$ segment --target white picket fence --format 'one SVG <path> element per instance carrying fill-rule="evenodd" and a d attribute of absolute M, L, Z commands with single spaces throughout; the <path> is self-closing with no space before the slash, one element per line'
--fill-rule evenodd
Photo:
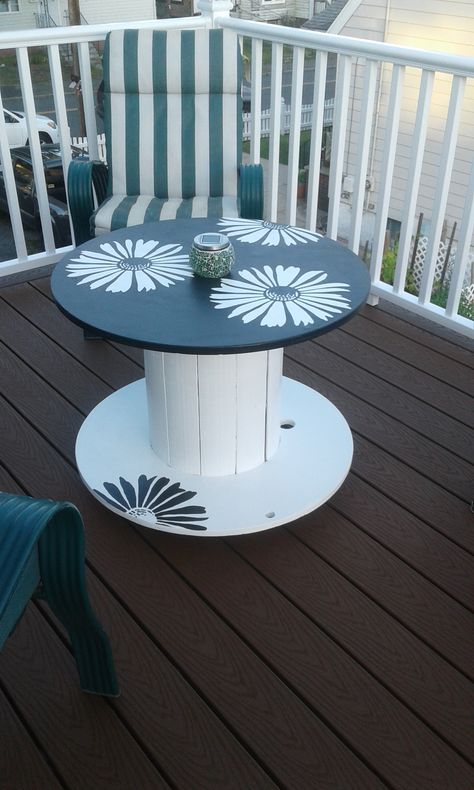
<path fill-rule="evenodd" d="M 98 134 L 97 139 L 99 155 L 100 160 L 104 162 L 106 161 L 106 153 L 105 134 L 103 133 L 99 135 Z M 71 137 L 71 145 L 84 151 L 88 153 L 88 142 L 87 137 Z"/>
<path fill-rule="evenodd" d="M 291 105 L 285 105 L 282 98 L 282 105 L 280 131 L 281 134 L 289 133 L 291 121 Z M 309 104 L 307 105 L 302 105 L 301 114 L 301 129 L 307 129 L 312 127 L 313 105 Z M 334 98 L 325 100 L 323 120 L 323 126 L 329 126 L 333 124 L 334 110 Z M 261 112 L 260 137 L 268 137 L 270 134 L 270 120 L 271 110 L 269 108 Z M 243 113 L 243 139 L 248 141 L 251 137 L 251 113 Z"/>

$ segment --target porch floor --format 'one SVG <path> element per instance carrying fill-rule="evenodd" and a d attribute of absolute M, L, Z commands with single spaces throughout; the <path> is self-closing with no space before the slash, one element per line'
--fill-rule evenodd
<path fill-rule="evenodd" d="M 86 527 L 89 593 L 111 640 L 123 694 L 110 701 L 80 692 L 74 662 L 61 630 L 41 604 L 31 604 L 0 656 L 0 786 L 2 790 L 119 789 L 277 788 L 357 790 L 472 790 L 474 784 L 473 685 L 474 665 L 473 484 L 471 463 L 474 437 L 473 358 L 466 343 L 388 309 L 366 308 L 343 328 L 286 351 L 286 373 L 326 394 L 346 416 L 354 434 L 355 452 L 351 474 L 328 505 L 290 525 L 254 535 L 229 539 L 183 538 L 134 526 L 99 505 L 85 489 L 74 466 L 74 441 L 81 422 L 94 405 L 114 389 L 142 376 L 139 351 L 106 342 L 84 342 L 80 329 L 65 319 L 51 300 L 47 278 L 0 289 L 0 488 L 36 496 L 71 500 L 80 508 Z"/>

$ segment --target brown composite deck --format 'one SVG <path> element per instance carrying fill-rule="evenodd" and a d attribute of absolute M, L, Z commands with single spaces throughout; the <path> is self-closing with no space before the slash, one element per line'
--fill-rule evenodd
<path fill-rule="evenodd" d="M 115 789 L 284 788 L 355 790 L 474 790 L 474 694 L 473 562 L 474 538 L 472 459 L 474 429 L 473 359 L 466 343 L 379 308 L 367 308 L 341 329 L 286 351 L 286 372 L 329 396 L 347 417 L 354 434 L 355 454 L 351 474 L 328 505 L 287 527 L 235 539 L 182 538 L 135 527 L 100 506 L 83 487 L 74 466 L 74 440 L 84 415 L 111 390 L 142 376 L 138 351 L 104 342 L 84 342 L 80 329 L 67 321 L 50 299 L 47 278 L 0 289 L 0 488 L 45 497 L 70 499 L 80 507 L 86 526 L 89 589 L 94 605 L 111 638 L 122 690 L 120 699 L 109 701 L 80 692 L 73 659 L 61 631 L 40 604 L 31 604 L 0 656 L 0 790 Z"/>

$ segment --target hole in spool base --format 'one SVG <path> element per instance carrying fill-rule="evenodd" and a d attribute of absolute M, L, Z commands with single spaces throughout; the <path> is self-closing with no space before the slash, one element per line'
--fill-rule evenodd
<path fill-rule="evenodd" d="M 271 519 L 275 517 L 275 513 L 274 511 L 270 511 L 265 514 L 266 518 Z"/>
<path fill-rule="evenodd" d="M 286 430 L 291 429 L 295 427 L 295 423 L 293 420 L 289 419 L 284 419 L 280 424 L 281 428 Z"/>

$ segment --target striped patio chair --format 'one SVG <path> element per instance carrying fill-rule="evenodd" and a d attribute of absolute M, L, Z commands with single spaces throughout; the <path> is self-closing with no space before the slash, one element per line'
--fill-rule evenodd
<path fill-rule="evenodd" d="M 242 61 L 238 37 L 231 31 L 206 29 L 161 31 L 143 30 L 110 31 L 106 39 L 104 53 L 104 117 L 108 170 L 97 163 L 73 161 L 68 172 L 69 201 L 77 245 L 90 238 L 119 228 L 157 220 L 183 217 L 234 216 L 261 218 L 263 211 L 262 169 L 260 165 L 242 166 L 242 101 L 241 97 Z M 98 196 L 100 207 L 92 214 L 92 186 Z"/>

